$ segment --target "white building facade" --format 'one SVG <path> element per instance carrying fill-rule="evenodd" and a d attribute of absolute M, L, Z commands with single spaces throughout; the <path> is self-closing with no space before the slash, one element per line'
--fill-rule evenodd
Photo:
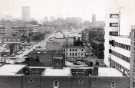
<path fill-rule="evenodd" d="M 110 67 L 116 68 L 118 70 L 124 74 L 122 75 L 128 76 L 130 75 L 129 70 L 130 72 L 130 51 L 131 41 L 130 37 L 125 35 L 126 36 L 120 35 L 120 13 L 118 12 L 110 12 L 107 17 L 106 25 L 105 30 L 105 45 L 104 43 L 105 47 L 104 56 L 105 56 L 104 61 L 107 66 Z"/>

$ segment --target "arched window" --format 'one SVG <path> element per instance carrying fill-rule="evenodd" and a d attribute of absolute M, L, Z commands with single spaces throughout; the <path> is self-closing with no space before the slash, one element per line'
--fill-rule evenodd
<path fill-rule="evenodd" d="M 60 81 L 57 80 L 53 81 L 53 88 L 59 88 L 59 82 Z"/>

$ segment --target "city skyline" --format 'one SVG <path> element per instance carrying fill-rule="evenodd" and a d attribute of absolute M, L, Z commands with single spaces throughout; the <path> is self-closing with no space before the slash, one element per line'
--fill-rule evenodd
<path fill-rule="evenodd" d="M 62 18 L 69 17 L 79 17 L 83 19 L 84 20 L 89 20 L 91 21 L 92 14 L 96 14 L 97 20 L 105 20 L 106 13 L 108 9 L 113 9 L 110 7 L 115 7 L 121 11 L 122 12 L 127 13 L 129 14 L 124 15 L 124 18 L 127 18 L 128 15 L 132 16 L 130 17 L 131 19 L 133 15 L 134 17 L 133 8 L 135 7 L 133 4 L 135 1 L 133 0 L 93 0 L 73 0 L 2 0 L 4 1 L 0 1 L 0 18 L 16 18 L 21 19 L 22 15 L 21 12 L 23 11 L 21 10 L 23 6 L 29 6 L 31 10 L 31 18 L 38 20 L 42 20 L 46 17 L 53 18 L 51 17 L 55 18 L 64 17 Z M 135 21 L 131 20 L 132 23 Z"/>
<path fill-rule="evenodd" d="M 83 19 L 84 20 L 91 20 L 92 14 L 96 14 L 97 18 L 97 20 L 104 20 L 105 18 L 105 10 L 108 2 L 106 1 L 108 0 L 101 0 L 103 1 L 95 0 L 94 1 L 88 0 L 84 0 L 86 1 L 80 0 L 57 0 L 59 1 L 51 0 L 19 0 L 3 0 L 5 1 L 0 1 L 3 4 L 0 7 L 0 18 L 5 16 L 10 17 L 21 18 L 21 8 L 24 6 L 29 6 L 31 10 L 31 17 L 37 20 L 40 20 L 44 18 L 45 17 L 52 17 L 56 18 L 61 17 L 65 18 L 66 17 L 79 17 Z"/>

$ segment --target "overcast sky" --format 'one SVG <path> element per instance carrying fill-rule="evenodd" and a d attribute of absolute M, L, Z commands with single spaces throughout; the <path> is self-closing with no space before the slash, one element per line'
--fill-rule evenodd
<path fill-rule="evenodd" d="M 96 15 L 97 13 L 97 19 L 100 20 L 104 20 L 105 12 L 105 10 L 107 3 L 108 0 L 0 0 L 0 16 L 6 15 L 10 15 L 16 17 L 21 17 L 21 7 L 24 6 L 29 6 L 31 9 L 31 17 L 33 17 L 37 19 L 40 19 L 46 16 L 65 17 L 80 17 L 84 19 L 89 20 L 91 19 L 91 14 L 95 13 Z"/>
<path fill-rule="evenodd" d="M 97 19 L 100 20 L 104 20 L 105 16 L 106 8 L 107 8 L 111 5 L 109 3 L 115 2 L 115 5 L 117 5 L 116 3 L 120 4 L 122 8 L 123 7 L 131 7 L 133 3 L 132 1 L 135 1 L 135 0 L 0 0 L 0 17 L 7 15 L 10 15 L 14 17 L 18 17 L 21 18 L 21 7 L 24 6 L 29 6 L 31 9 L 31 17 L 38 19 L 41 19 L 45 17 L 46 16 L 63 17 L 80 17 L 86 20 L 90 20 L 91 18 L 91 14 L 95 13 L 97 15 Z"/>

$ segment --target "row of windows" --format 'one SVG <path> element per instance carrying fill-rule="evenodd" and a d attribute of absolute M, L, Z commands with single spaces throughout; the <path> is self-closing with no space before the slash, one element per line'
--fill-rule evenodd
<path fill-rule="evenodd" d="M 110 63 L 111 67 L 118 69 L 118 70 L 124 74 L 124 75 L 129 76 L 130 72 L 129 74 L 130 71 L 119 64 L 112 60 L 110 60 Z"/>
<path fill-rule="evenodd" d="M 83 48 L 69 48 L 71 49 L 66 49 L 63 51 L 72 51 L 70 52 L 75 51 L 85 51 L 85 49 Z"/>
<path fill-rule="evenodd" d="M 129 50 L 130 50 L 130 46 L 128 45 L 116 42 L 115 41 L 115 46 L 117 46 L 124 49 Z"/>
<path fill-rule="evenodd" d="M 110 23 L 109 26 L 112 27 L 119 27 L 119 24 L 117 23 Z"/>
<path fill-rule="evenodd" d="M 130 58 L 123 55 L 110 49 L 109 48 L 109 53 L 111 53 L 111 54 L 120 58 L 128 62 L 130 62 Z"/>
<path fill-rule="evenodd" d="M 60 81 L 56 80 L 54 81 L 53 82 L 53 88 L 59 88 L 60 86 Z M 80 79 L 78 80 L 78 84 L 84 84 L 84 80 Z"/>
<path fill-rule="evenodd" d="M 111 83 L 111 88 L 117 88 L 117 84 L 116 86 L 117 83 L 113 81 Z"/>
<path fill-rule="evenodd" d="M 67 56 L 76 57 L 80 57 L 78 56 L 82 57 L 83 56 L 84 58 L 85 54 L 86 53 L 67 53 Z"/>
<path fill-rule="evenodd" d="M 110 14 L 110 18 L 117 18 L 117 20 L 120 16 L 120 14 Z"/>
<path fill-rule="evenodd" d="M 131 46 L 130 48 L 130 45 L 126 45 L 126 44 L 119 43 L 113 40 L 110 40 L 109 43 L 110 45 L 115 46 L 128 50 L 130 50 Z"/>
<path fill-rule="evenodd" d="M 118 36 L 118 31 L 111 31 L 110 30 L 109 35 L 114 36 Z"/>
<path fill-rule="evenodd" d="M 75 51 L 79 50 L 84 51 L 84 49 L 69 49 L 69 51 Z"/>

